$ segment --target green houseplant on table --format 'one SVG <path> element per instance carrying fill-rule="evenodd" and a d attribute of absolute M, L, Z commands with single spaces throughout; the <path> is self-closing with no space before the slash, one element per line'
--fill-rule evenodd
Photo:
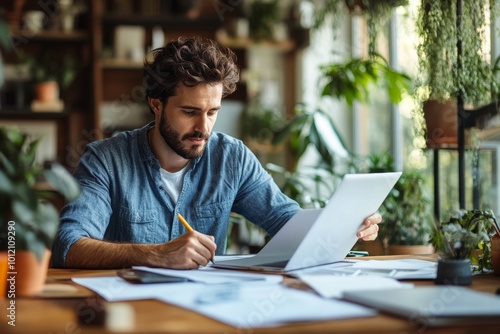
<path fill-rule="evenodd" d="M 471 265 L 474 265 L 477 271 L 491 270 L 491 236 L 494 235 L 494 224 L 496 224 L 496 218 L 491 210 L 462 210 L 457 213 L 452 215 L 448 221 L 442 223 L 436 227 L 432 235 L 431 240 L 439 255 L 438 270 L 436 281 L 437 284 L 459 285 L 470 285 L 472 274 Z"/>
<path fill-rule="evenodd" d="M 16 279 L 16 295 L 32 295 L 37 293 L 42 289 L 50 256 L 50 252 L 59 224 L 59 215 L 53 204 L 48 201 L 58 194 L 62 195 L 66 200 L 72 200 L 80 194 L 80 187 L 64 167 L 55 162 L 46 168 L 36 165 L 35 160 L 39 140 L 30 141 L 27 135 L 14 128 L 0 127 L 0 220 L 1 224 L 0 237 L 0 252 L 7 252 L 9 259 L 9 265 L 15 266 L 8 271 L 17 272 Z M 48 187 L 38 187 L 42 182 L 47 183 Z M 30 278 L 34 282 L 25 281 Z"/>

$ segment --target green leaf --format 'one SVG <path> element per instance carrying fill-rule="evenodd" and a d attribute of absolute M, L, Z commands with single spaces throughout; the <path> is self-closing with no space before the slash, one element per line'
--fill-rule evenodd
<path fill-rule="evenodd" d="M 79 185 L 70 173 L 61 165 L 57 163 L 53 163 L 50 169 L 44 171 L 44 176 L 47 181 L 53 186 L 55 190 L 62 194 L 67 200 L 72 200 L 78 197 L 81 190 Z"/>
<path fill-rule="evenodd" d="M 12 195 L 14 189 L 11 181 L 1 169 L 0 171 L 0 193 L 4 193 L 8 195 Z"/>
<path fill-rule="evenodd" d="M 34 216 L 33 209 L 24 202 L 17 199 L 13 199 L 12 209 L 15 216 L 19 221 L 21 223 L 33 224 Z"/>
<path fill-rule="evenodd" d="M 38 209 L 35 214 L 35 219 L 38 224 L 39 229 L 38 234 L 39 234 L 39 238 L 45 245 L 49 249 L 51 249 L 53 241 L 57 232 L 60 220 L 59 219 L 59 215 L 57 211 L 51 203 L 45 202 L 39 202 Z"/>
<path fill-rule="evenodd" d="M 16 175 L 17 170 L 18 171 L 11 161 L 1 152 L 0 153 L 0 167 L 3 166 L 3 168 L 2 168 L 6 173 L 7 175 L 12 176 Z"/>
<path fill-rule="evenodd" d="M 35 139 L 37 140 L 34 140 L 28 145 L 23 154 L 20 155 L 20 162 L 25 166 L 32 166 L 34 163 L 36 156 L 38 146 L 40 142 L 40 139 Z"/>
<path fill-rule="evenodd" d="M 32 227 L 28 227 L 18 223 L 16 223 L 16 250 L 26 250 L 34 253 L 39 261 L 41 261 L 45 252 L 47 248 L 44 243 L 38 236 L 37 232 Z"/>

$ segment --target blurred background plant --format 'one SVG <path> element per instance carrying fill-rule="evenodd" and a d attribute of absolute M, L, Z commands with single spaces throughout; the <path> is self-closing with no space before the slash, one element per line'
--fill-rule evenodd
<path fill-rule="evenodd" d="M 386 245 L 428 245 L 432 228 L 431 202 L 424 190 L 424 179 L 420 172 L 416 170 L 405 170 L 396 184 L 382 204 L 380 208 L 384 223 L 380 225 L 379 235 Z M 370 173 L 395 172 L 394 161 L 388 151 L 376 154 L 373 154 L 368 157 L 369 164 L 368 171 Z"/>
<path fill-rule="evenodd" d="M 3 251 L 7 246 L 7 222 L 11 220 L 15 222 L 16 251 L 26 250 L 34 253 L 39 261 L 46 249 L 50 250 L 59 225 L 59 213 L 50 201 L 59 193 L 67 200 L 75 199 L 80 193 L 80 187 L 69 172 L 61 165 L 54 163 L 46 167 L 37 165 L 35 161 L 40 139 L 30 140 L 27 135 L 16 128 L 8 128 L 1 126 L 0 131 L 0 216 L 2 223 L 0 234 L 0 247 Z M 40 182 L 46 182 L 51 188 L 39 188 L 35 185 Z"/>
<path fill-rule="evenodd" d="M 346 61 L 326 64 L 320 67 L 322 74 L 322 80 L 323 88 L 321 96 L 330 96 L 340 100 L 344 100 L 351 107 L 355 101 L 362 103 L 368 102 L 369 98 L 369 93 L 372 87 L 377 85 L 385 88 L 391 102 L 395 104 L 401 102 L 403 95 L 409 91 L 412 80 L 407 74 L 392 69 L 385 58 L 378 54 L 374 53 L 368 59 L 356 58 L 350 58 Z"/>

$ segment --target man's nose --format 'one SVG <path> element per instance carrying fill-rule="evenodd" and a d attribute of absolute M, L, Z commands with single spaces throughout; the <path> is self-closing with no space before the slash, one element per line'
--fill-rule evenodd
<path fill-rule="evenodd" d="M 209 132 L 209 120 L 207 115 L 203 114 L 202 114 L 198 116 L 197 119 L 195 126 L 195 130 L 200 132 L 203 133 Z"/>

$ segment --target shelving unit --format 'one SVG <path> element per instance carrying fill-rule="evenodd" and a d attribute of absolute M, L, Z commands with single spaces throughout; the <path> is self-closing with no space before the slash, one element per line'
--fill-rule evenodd
<path fill-rule="evenodd" d="M 135 114 L 134 108 L 146 108 L 143 124 L 151 118 L 144 100 L 142 89 L 142 60 L 120 59 L 113 54 L 115 44 L 114 35 L 115 28 L 119 26 L 139 26 L 145 30 L 143 50 L 146 55 L 152 42 L 152 29 L 160 26 L 168 41 L 181 36 L 198 36 L 215 39 L 220 43 L 229 47 L 236 53 L 239 67 L 244 71 L 248 66 L 250 49 L 257 47 L 275 51 L 280 63 L 284 65 L 281 70 L 284 77 L 283 100 L 288 114 L 292 114 L 295 101 L 295 62 L 297 51 L 304 47 L 303 41 L 292 38 L 280 42 L 260 41 L 256 42 L 248 38 L 243 39 L 223 38 L 217 33 L 229 20 L 230 12 L 225 14 L 224 20 L 220 19 L 211 3 L 207 2 L 196 18 L 191 18 L 174 12 L 162 11 L 155 14 L 141 12 L 147 1 L 126 0 L 120 1 L 121 5 L 128 4 L 131 9 L 128 14 L 121 8 L 114 7 L 118 2 L 107 0 L 85 0 L 86 10 L 79 19 L 79 24 L 73 31 L 46 30 L 36 33 L 27 33 L 23 28 L 13 27 L 12 36 L 18 39 L 19 48 L 28 54 L 35 55 L 41 49 L 51 49 L 61 57 L 68 53 L 76 57 L 80 68 L 80 73 L 69 91 L 62 94 L 65 104 L 64 112 L 34 112 L 29 109 L 29 99 L 22 108 L 7 106 L 0 107 L 0 125 L 3 120 L 20 122 L 35 121 L 57 123 L 57 159 L 71 169 L 76 166 L 78 159 L 87 143 L 107 136 L 112 132 L 142 125 L 139 120 L 136 124 L 124 125 L 110 117 L 109 108 L 115 108 L 110 114 L 126 119 L 132 119 Z M 246 82 L 241 81 L 236 92 L 225 98 L 247 104 L 249 99 Z M 25 0 L 25 10 L 44 10 L 37 0 Z M 154 2 L 162 6 L 175 3 L 175 0 L 164 0 Z M 185 2 L 177 1 L 177 6 L 185 6 Z M 4 62 L 12 60 L 7 57 Z"/>
<path fill-rule="evenodd" d="M 23 91 L 23 99 L 18 99 L 15 104 L 9 104 L 4 100 L 0 106 L 0 124 L 15 124 L 22 128 L 26 126 L 31 128 L 39 122 L 41 130 L 46 124 L 51 128 L 55 126 L 55 133 L 43 133 L 43 137 L 56 138 L 56 155 L 54 159 L 72 169 L 76 164 L 75 156 L 81 154 L 83 144 L 91 140 L 86 138 L 85 130 L 91 128 L 93 111 L 91 107 L 91 98 L 90 73 L 88 69 L 90 62 L 90 49 L 91 35 L 88 30 L 90 17 L 89 12 L 82 14 L 79 18 L 79 24 L 74 30 L 64 31 L 57 27 L 49 27 L 55 16 L 45 12 L 46 8 L 35 0 L 24 0 L 18 22 L 11 22 L 10 32 L 13 41 L 14 49 L 7 53 L 3 53 L 4 62 L 7 66 L 22 63 L 25 56 L 32 57 L 36 60 L 44 52 L 49 52 L 49 58 L 62 63 L 64 57 L 69 56 L 75 58 L 75 79 L 65 91 L 61 91 L 60 97 L 64 102 L 64 110 L 57 112 L 32 111 L 30 107 L 33 96 L 33 83 L 29 80 L 18 81 L 14 77 L 8 84 L 12 84 L 15 89 Z M 39 10 L 46 13 L 43 31 L 32 32 L 23 27 L 23 14 L 32 10 Z M 91 0 L 84 0 L 88 7 Z"/>

